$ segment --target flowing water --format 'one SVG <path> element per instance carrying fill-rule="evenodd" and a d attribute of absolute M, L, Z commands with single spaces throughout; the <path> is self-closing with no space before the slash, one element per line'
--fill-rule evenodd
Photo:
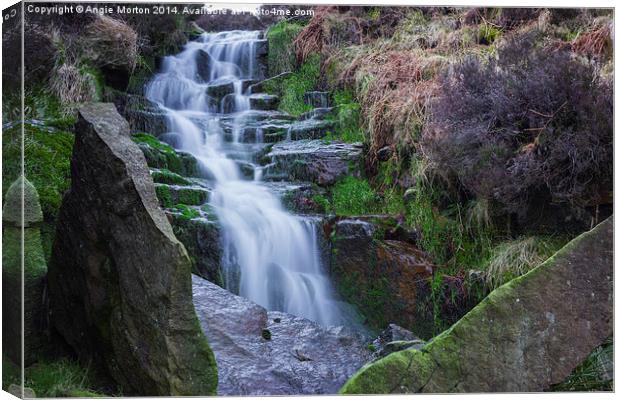
<path fill-rule="evenodd" d="M 263 146 L 261 129 L 256 129 L 254 143 L 239 140 L 245 129 L 258 119 L 268 117 L 269 111 L 250 110 L 251 98 L 247 88 L 249 82 L 261 75 L 257 52 L 262 33 L 255 31 L 233 31 L 213 34 L 204 34 L 194 41 L 188 42 L 181 53 L 163 59 L 161 72 L 155 76 L 146 89 L 147 98 L 156 103 L 166 111 L 169 132 L 165 138 L 176 148 L 190 153 L 198 159 L 205 177 L 214 187 L 209 201 L 220 222 L 222 234 L 224 280 L 227 288 L 271 310 L 282 311 L 311 319 L 325 325 L 342 324 L 344 314 L 320 262 L 316 225 L 311 218 L 293 215 L 284 209 L 279 198 L 267 183 L 260 181 L 260 168 L 251 162 Z M 232 92 L 217 102 L 207 94 L 208 88 L 232 84 Z M 253 176 L 242 173 L 241 164 L 253 168 Z"/>

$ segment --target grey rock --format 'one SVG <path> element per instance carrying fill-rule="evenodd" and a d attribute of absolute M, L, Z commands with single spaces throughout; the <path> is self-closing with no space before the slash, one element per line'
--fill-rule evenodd
<path fill-rule="evenodd" d="M 334 123 L 330 121 L 326 121 L 315 119 L 309 119 L 291 124 L 288 135 L 290 135 L 291 140 L 320 139 L 324 137 L 330 131 L 334 129 Z"/>
<path fill-rule="evenodd" d="M 192 304 L 191 265 L 186 250 L 176 238 L 166 216 L 159 207 L 152 180 L 143 154 L 130 137 L 128 124 L 117 112 L 113 104 L 95 103 L 80 107 L 72 163 L 72 183 L 59 211 L 56 238 L 49 267 L 48 282 L 53 326 L 83 361 L 92 360 L 120 384 L 126 394 L 155 395 L 206 395 L 215 393 L 217 383 L 215 359 L 199 326 Z"/>
<path fill-rule="evenodd" d="M 208 219 L 203 217 L 199 218 L 191 219 L 178 214 L 170 213 L 172 221 L 172 227 L 177 239 L 183 243 L 192 261 L 192 272 L 218 285 L 223 286 L 221 267 L 221 257 L 222 253 L 220 237 L 220 227 L 216 220 Z"/>
<path fill-rule="evenodd" d="M 328 143 L 318 140 L 301 140 L 275 143 L 267 156 L 272 162 L 265 169 L 265 179 L 278 180 L 292 180 L 313 182 L 323 186 L 333 185 L 339 178 L 348 175 L 359 176 L 361 172 L 362 148 L 362 143 L 344 143 L 336 142 Z"/>
<path fill-rule="evenodd" d="M 311 106 L 315 108 L 325 108 L 329 106 L 329 93 L 322 91 L 311 91 L 305 93 L 303 97 L 304 103 Z"/>
<path fill-rule="evenodd" d="M 196 54 L 197 68 L 197 73 L 200 78 L 205 82 L 210 81 L 210 72 L 213 61 L 211 56 L 207 52 L 203 50 L 199 50 Z"/>
<path fill-rule="evenodd" d="M 217 101 L 221 101 L 225 96 L 229 94 L 234 93 L 234 85 L 232 81 L 223 81 L 223 82 L 211 84 L 207 86 L 206 91 L 208 95 Z"/>
<path fill-rule="evenodd" d="M 268 312 L 262 307 L 248 300 L 235 295 L 197 276 L 193 276 L 194 304 L 203 329 L 213 348 L 217 360 L 220 384 L 218 390 L 218 395 L 283 395 L 306 394 L 333 394 L 354 371 L 370 360 L 371 353 L 364 344 L 364 336 L 341 327 L 322 327 L 311 321 L 280 312 Z"/>
<path fill-rule="evenodd" d="M 322 120 L 333 110 L 333 107 L 321 107 L 319 108 L 315 108 L 312 110 L 307 112 L 300 115 L 299 120 L 307 120 L 311 119 Z"/>
<path fill-rule="evenodd" d="M 250 108 L 253 110 L 260 110 L 265 111 L 272 110 L 276 110 L 278 106 L 279 100 L 278 96 L 265 94 L 253 94 L 249 96 Z"/>

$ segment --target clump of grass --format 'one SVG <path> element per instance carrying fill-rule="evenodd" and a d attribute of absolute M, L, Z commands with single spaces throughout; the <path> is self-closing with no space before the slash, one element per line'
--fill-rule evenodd
<path fill-rule="evenodd" d="M 299 69 L 290 76 L 286 78 L 279 88 L 273 88 L 276 92 L 280 94 L 280 98 L 279 109 L 292 115 L 297 116 L 312 109 L 312 107 L 306 104 L 303 97 L 305 93 L 312 90 L 316 87 L 320 74 L 320 55 L 316 54 L 310 57 L 301 65 Z"/>
<path fill-rule="evenodd" d="M 329 118 L 337 124 L 337 129 L 326 136 L 326 140 L 338 140 L 351 143 L 356 142 L 362 142 L 365 140 L 362 128 L 360 124 L 360 105 L 354 98 L 352 90 L 339 90 L 333 93 L 333 101 L 336 113 Z"/>
<path fill-rule="evenodd" d="M 38 397 L 61 397 L 72 396 L 78 393 L 82 395 L 87 394 L 91 396 L 96 395 L 89 387 L 89 369 L 82 366 L 75 362 L 65 359 L 49 362 L 43 361 L 30 367 L 25 370 L 25 385 L 33 390 Z"/>
<path fill-rule="evenodd" d="M 98 16 L 86 29 L 86 35 L 84 38 L 84 50 L 88 58 L 98 66 L 106 66 L 123 69 L 131 72 L 135 68 L 138 58 L 139 51 L 138 40 L 138 35 L 134 29 L 123 21 L 106 16 Z"/>
<path fill-rule="evenodd" d="M 496 288 L 514 278 L 524 274 L 542 263 L 563 245 L 564 241 L 557 238 L 534 236 L 528 236 L 502 243 L 493 248 L 490 260 L 486 268 L 485 275 L 487 285 L 492 289 Z"/>
<path fill-rule="evenodd" d="M 332 187 L 332 204 L 334 212 L 338 215 L 360 215 L 376 213 L 380 210 L 378 197 L 367 180 L 350 176 L 348 176 Z"/>
<path fill-rule="evenodd" d="M 267 33 L 267 37 L 269 46 L 268 61 L 269 75 L 274 76 L 284 72 L 295 70 L 296 62 L 295 53 L 292 43 L 299 33 L 304 28 L 300 24 L 284 20 L 279 22 L 270 28 Z"/>
<path fill-rule="evenodd" d="M 97 99 L 98 91 L 98 86 L 96 78 L 93 74 L 83 69 L 74 64 L 64 63 L 55 66 L 51 74 L 49 86 L 52 93 L 60 99 L 62 105 L 69 110 L 73 110 L 76 105 Z"/>

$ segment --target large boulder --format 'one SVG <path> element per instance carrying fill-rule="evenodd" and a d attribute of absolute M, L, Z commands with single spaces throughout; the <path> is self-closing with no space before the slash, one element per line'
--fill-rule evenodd
<path fill-rule="evenodd" d="M 2 266 L 3 348 L 6 355 L 17 365 L 27 366 L 33 363 L 44 348 L 47 342 L 43 331 L 45 314 L 43 298 L 47 267 L 41 242 L 40 225 L 44 219 L 36 189 L 25 177 L 19 177 L 7 190 L 3 211 Z M 24 351 L 22 364 L 22 333 Z"/>
<path fill-rule="evenodd" d="M 599 345 L 613 333 L 613 222 L 611 216 L 592 230 L 579 236 L 538 267 L 526 274 L 507 283 L 494 291 L 463 318 L 420 350 L 406 350 L 392 354 L 362 368 L 340 391 L 347 394 L 377 393 L 448 392 L 530 392 L 547 390 L 553 384 L 559 383 Z"/>
<path fill-rule="evenodd" d="M 405 241 L 385 239 L 389 230 L 389 221 L 377 218 L 351 218 L 341 219 L 334 222 L 329 221 L 324 228 L 324 232 L 328 233 L 332 243 L 330 274 L 337 289 L 345 301 L 356 305 L 365 318 L 368 325 L 378 329 L 384 329 L 390 323 L 396 323 L 412 331 L 421 338 L 430 338 L 434 332 L 434 324 L 433 309 L 431 305 L 431 281 L 435 267 L 428 256 L 414 245 Z"/>
<path fill-rule="evenodd" d="M 360 367 L 371 359 L 371 352 L 365 343 L 366 339 L 361 334 L 342 327 L 323 327 L 312 321 L 281 312 L 270 311 L 244 298 L 235 295 L 206 280 L 193 275 L 193 294 L 196 311 L 217 359 L 219 378 L 218 395 L 252 396 L 263 396 L 309 394 L 334 394 L 345 381 Z"/>
<path fill-rule="evenodd" d="M 52 320 L 55 327 L 82 360 L 101 364 L 122 387 L 125 394 L 149 395 L 214 395 L 217 385 L 217 372 L 214 357 L 200 328 L 192 305 L 191 264 L 185 248 L 175 237 L 166 216 L 158 205 L 153 183 L 143 154 L 130 137 L 128 124 L 117 112 L 112 104 L 97 103 L 83 106 L 79 111 L 72 165 L 72 184 L 63 201 L 58 218 L 57 232 L 49 270 L 49 290 L 51 298 Z"/>

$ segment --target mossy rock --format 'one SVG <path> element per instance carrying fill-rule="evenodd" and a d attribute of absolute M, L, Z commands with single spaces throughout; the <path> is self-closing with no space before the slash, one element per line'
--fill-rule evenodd
<path fill-rule="evenodd" d="M 132 139 L 136 142 L 143 153 L 146 159 L 148 166 L 152 168 L 162 169 L 166 169 L 177 174 L 187 177 L 200 177 L 201 175 L 197 160 L 190 154 L 182 152 L 178 152 L 171 146 L 159 140 L 154 136 L 144 133 L 140 133 L 132 135 Z"/>
<path fill-rule="evenodd" d="M 554 384 L 562 382 L 590 353 L 597 346 L 613 333 L 613 216 L 591 230 L 577 237 L 538 267 L 498 288 L 449 329 L 438 336 L 420 350 L 406 350 L 394 353 L 361 369 L 341 389 L 341 394 L 360 394 L 472 392 L 533 392 L 547 390 Z"/>
<path fill-rule="evenodd" d="M 164 184 L 155 184 L 155 190 L 161 206 L 165 208 L 171 208 L 178 204 L 197 206 L 206 203 L 209 197 L 209 191 L 205 189 L 197 187 L 192 187 L 176 186 Z"/>
<path fill-rule="evenodd" d="M 174 185 L 190 185 L 191 183 L 189 180 L 178 174 L 170 171 L 166 169 L 162 169 L 158 170 L 151 170 L 151 175 L 155 183 L 169 184 Z"/>

